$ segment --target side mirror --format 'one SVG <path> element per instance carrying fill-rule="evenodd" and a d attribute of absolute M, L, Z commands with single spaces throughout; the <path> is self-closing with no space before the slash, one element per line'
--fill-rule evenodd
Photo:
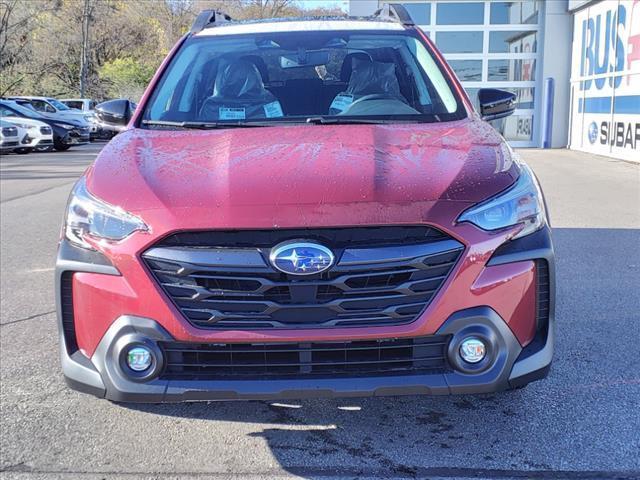
<path fill-rule="evenodd" d="M 125 127 L 130 121 L 134 108 L 129 100 L 125 99 L 117 99 L 104 102 L 95 107 L 95 113 L 99 120 L 109 124 Z"/>
<path fill-rule="evenodd" d="M 506 117 L 514 113 L 516 106 L 516 94 L 503 90 L 487 88 L 483 88 L 478 91 L 478 97 L 480 108 L 480 112 L 482 119 L 488 121 Z"/>

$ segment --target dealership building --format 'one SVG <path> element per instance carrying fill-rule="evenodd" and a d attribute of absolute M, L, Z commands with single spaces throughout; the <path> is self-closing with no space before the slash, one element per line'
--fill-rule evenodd
<path fill-rule="evenodd" d="M 397 2 L 405 7 L 415 23 L 425 31 L 443 53 L 472 99 L 476 102 L 478 89 L 487 87 L 507 89 L 517 94 L 517 108 L 513 116 L 494 122 L 495 126 L 514 147 L 552 148 L 563 147 L 640 162 L 640 0 L 523 0 L 519 1 L 477 0 L 406 0 Z M 349 0 L 350 15 L 367 17 L 386 2 L 382 0 Z"/>

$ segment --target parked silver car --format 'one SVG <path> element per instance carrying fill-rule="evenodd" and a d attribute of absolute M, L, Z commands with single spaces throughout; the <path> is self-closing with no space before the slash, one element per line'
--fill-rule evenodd
<path fill-rule="evenodd" d="M 87 127 L 92 119 L 92 114 L 87 113 L 68 106 L 54 98 L 49 97 L 29 96 L 16 96 L 8 98 L 22 105 L 27 104 L 40 113 L 47 117 L 62 120 L 78 120 L 87 123 Z"/>

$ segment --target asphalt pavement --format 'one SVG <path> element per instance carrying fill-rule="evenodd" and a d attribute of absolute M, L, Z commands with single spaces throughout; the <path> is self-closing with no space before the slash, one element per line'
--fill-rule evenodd
<path fill-rule="evenodd" d="M 534 168 L 546 193 L 553 224 L 558 267 L 557 349 L 550 377 L 520 390 L 492 395 L 445 397 L 400 397 L 271 403 L 267 402 L 205 403 L 154 405 L 120 405 L 68 390 L 60 373 L 53 292 L 53 266 L 65 202 L 73 182 L 101 149 L 99 143 L 59 153 L 2 156 L 0 163 L 1 262 L 0 341 L 0 478 L 292 478 L 488 478 L 597 479 L 640 478 L 640 166 L 607 158 L 556 150 L 528 150 L 520 152 Z"/>

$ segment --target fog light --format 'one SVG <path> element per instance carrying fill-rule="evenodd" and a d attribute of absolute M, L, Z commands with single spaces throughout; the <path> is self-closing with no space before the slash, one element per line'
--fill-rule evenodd
<path fill-rule="evenodd" d="M 132 348 L 127 352 L 126 361 L 128 367 L 132 370 L 136 372 L 142 372 L 148 369 L 152 364 L 153 360 L 153 356 L 150 350 L 145 347 L 141 346 L 136 347 Z"/>
<path fill-rule="evenodd" d="M 459 353 L 461 357 L 465 362 L 473 364 L 478 363 L 484 359 L 486 355 L 486 347 L 485 343 L 481 340 L 475 337 L 469 337 L 460 344 Z"/>

